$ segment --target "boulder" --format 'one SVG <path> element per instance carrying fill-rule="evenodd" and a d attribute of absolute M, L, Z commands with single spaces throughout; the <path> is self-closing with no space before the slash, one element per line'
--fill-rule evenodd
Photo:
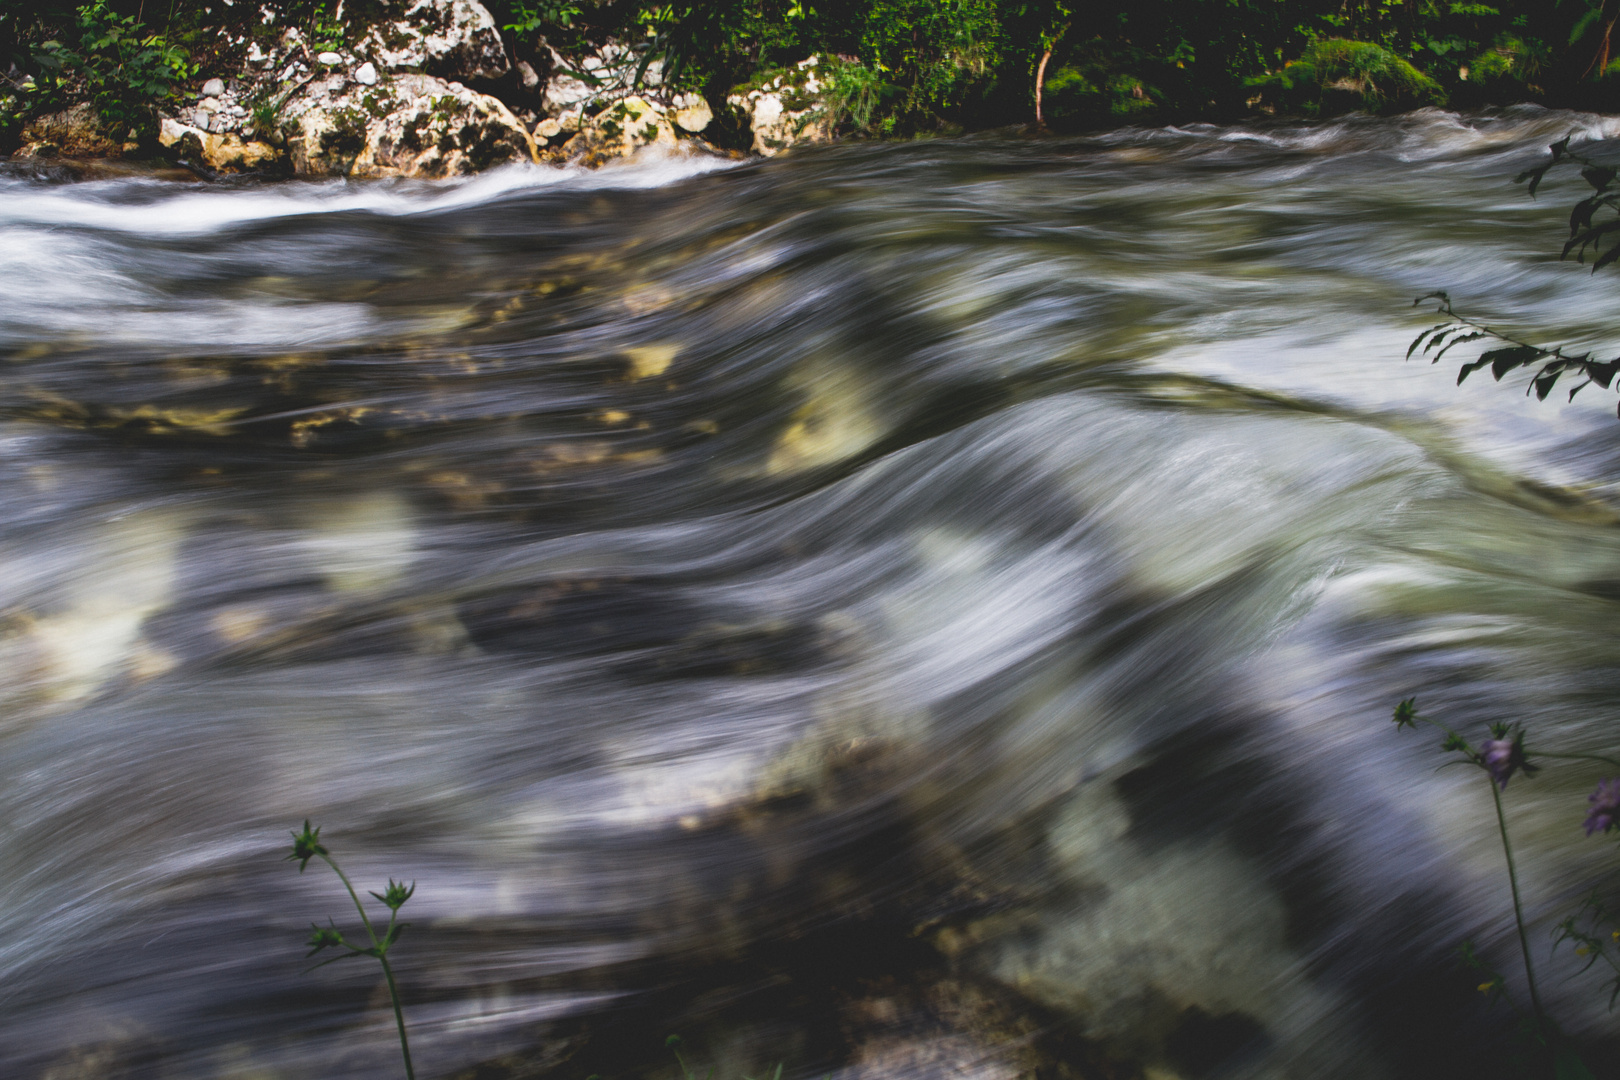
<path fill-rule="evenodd" d="M 537 160 L 537 146 L 523 124 L 498 99 L 428 75 L 399 75 L 371 87 L 338 78 L 311 88 L 284 110 L 282 126 L 294 171 L 301 175 L 434 178 L 464 175 L 509 162 Z"/>
<path fill-rule="evenodd" d="M 591 117 L 580 132 L 563 145 L 561 153 L 566 159 L 591 166 L 598 165 L 615 158 L 628 157 L 644 146 L 655 145 L 673 146 L 676 142 L 675 132 L 664 112 L 642 97 L 631 95 Z"/>
<path fill-rule="evenodd" d="M 165 148 L 170 148 L 216 172 L 243 172 L 261 169 L 276 164 L 282 153 L 275 147 L 262 141 L 245 140 L 235 133 L 223 134 L 212 132 L 165 117 L 160 124 L 159 141 Z"/>
<path fill-rule="evenodd" d="M 686 93 L 676 97 L 672 103 L 671 118 L 675 125 L 685 131 L 696 134 L 703 131 L 713 120 L 713 113 L 708 103 L 700 94 Z"/>
<path fill-rule="evenodd" d="M 614 42 L 606 42 L 585 55 L 571 60 L 552 50 L 549 78 L 539 93 L 541 110 L 547 118 L 556 119 L 562 132 L 577 132 L 586 125 L 587 118 L 600 113 L 619 101 L 634 97 L 650 103 L 661 112 L 672 104 L 662 90 L 662 61 L 654 60 L 642 71 L 638 54 Z"/>
<path fill-rule="evenodd" d="M 404 0 L 390 11 L 399 17 L 385 20 L 374 25 L 356 46 L 356 52 L 369 58 L 382 70 L 426 73 L 453 79 L 494 79 L 506 74 L 511 66 L 496 23 L 488 10 L 476 0 Z"/>
<path fill-rule="evenodd" d="M 829 142 L 833 133 L 826 106 L 820 95 L 823 88 L 816 76 L 818 57 L 812 56 L 752 87 L 728 96 L 728 104 L 742 111 L 749 122 L 753 135 L 752 150 L 768 158 L 797 144 Z"/>
<path fill-rule="evenodd" d="M 118 154 L 119 146 L 102 133 L 99 116 L 91 104 L 81 103 L 59 112 L 37 117 L 24 128 L 21 134 L 22 146 L 16 154 L 20 157 L 88 157 L 111 156 Z"/>

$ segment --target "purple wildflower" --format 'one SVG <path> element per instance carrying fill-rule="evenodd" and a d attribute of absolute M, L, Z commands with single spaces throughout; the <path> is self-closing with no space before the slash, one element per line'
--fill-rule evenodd
<path fill-rule="evenodd" d="M 1589 797 L 1590 808 L 1584 822 L 1585 832 L 1589 836 L 1596 832 L 1606 832 L 1620 825 L 1620 777 L 1612 777 L 1600 781 L 1596 789 Z"/>
<path fill-rule="evenodd" d="M 1527 776 L 1533 775 L 1537 768 L 1529 764 L 1524 751 L 1522 731 L 1515 733 L 1509 738 L 1506 731 L 1500 731 L 1498 737 L 1482 743 L 1480 749 L 1480 762 L 1500 787 L 1505 790 L 1509 779 L 1515 772 L 1522 772 Z"/>

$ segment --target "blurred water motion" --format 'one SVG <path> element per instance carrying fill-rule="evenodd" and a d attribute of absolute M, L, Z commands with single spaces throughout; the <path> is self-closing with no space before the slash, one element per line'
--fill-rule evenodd
<path fill-rule="evenodd" d="M 397 961 L 423 1076 L 667 1076 L 669 1031 L 730 1076 L 786 1060 L 788 1075 L 1427 1077 L 1503 1069 L 1503 1029 L 1448 954 L 1468 934 L 1515 980 L 1506 886 L 1483 792 L 1386 724 L 1392 703 L 1410 694 L 1463 728 L 1514 718 L 1569 749 L 1613 745 L 1620 562 L 1612 401 L 1545 402 L 1399 358 L 1425 320 L 1409 299 L 1433 288 L 1535 340 L 1600 343 L 1615 284 L 1552 259 L 1571 191 L 1550 182 L 1534 202 L 1509 181 L 1554 138 L 1614 136 L 1615 121 L 1528 109 L 1472 119 L 1436 112 L 1293 127 L 1130 131 L 1077 141 L 968 140 L 835 148 L 726 169 L 674 159 L 588 173 L 511 170 L 458 185 L 200 185 L 0 173 L 0 1072 L 36 1077 L 385 1077 L 399 1070 L 375 970 L 301 969 L 303 928 L 345 907 L 337 884 L 278 861 L 290 827 L 313 817 L 358 882 L 418 881 Z M 1587 773 L 1552 770 L 1510 797 L 1538 940 L 1609 864 L 1579 830 Z M 1563 955 L 1546 979 L 1565 1026 L 1598 1037 L 1611 1020 Z"/>

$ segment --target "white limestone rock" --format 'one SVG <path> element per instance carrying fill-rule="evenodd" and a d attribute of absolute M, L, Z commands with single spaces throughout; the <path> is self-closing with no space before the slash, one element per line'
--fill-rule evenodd
<path fill-rule="evenodd" d="M 750 124 L 753 134 L 752 150 L 762 156 L 771 157 L 796 145 L 831 141 L 833 134 L 825 106 L 819 96 L 823 86 L 814 73 L 819 61 L 813 55 L 750 92 L 728 96 L 727 103 L 743 112 Z"/>
<path fill-rule="evenodd" d="M 211 131 L 199 126 L 185 124 L 171 117 L 163 117 L 160 122 L 159 144 L 167 148 L 178 148 L 179 152 L 215 172 L 244 172 L 262 169 L 275 164 L 281 156 L 281 151 L 266 142 L 243 138 L 236 134 Z"/>
<path fill-rule="evenodd" d="M 451 79 L 497 78 L 507 73 L 511 66 L 496 23 L 487 9 L 476 0 L 405 0 L 395 7 L 399 18 L 377 23 L 360 41 L 355 49 L 385 71 L 427 73 Z"/>
<path fill-rule="evenodd" d="M 432 76 L 410 74 L 396 76 L 376 86 L 353 85 L 338 92 L 311 93 L 295 99 L 284 112 L 283 128 L 294 171 L 301 175 L 434 178 L 465 175 L 510 162 L 537 160 L 537 144 L 519 119 L 500 100 Z"/>
<path fill-rule="evenodd" d="M 672 146 L 677 142 L 674 130 L 665 113 L 647 99 L 631 95 L 591 117 L 582 130 L 565 144 L 561 152 L 571 160 L 594 166 L 615 158 L 628 157 L 645 146 L 654 145 Z"/>
<path fill-rule="evenodd" d="M 707 101 L 700 94 L 686 93 L 676 97 L 672 103 L 671 118 L 674 124 L 683 130 L 694 134 L 702 131 L 713 121 L 713 112 Z"/>

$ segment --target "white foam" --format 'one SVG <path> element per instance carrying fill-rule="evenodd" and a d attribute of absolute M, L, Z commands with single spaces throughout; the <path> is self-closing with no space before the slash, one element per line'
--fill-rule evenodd
<path fill-rule="evenodd" d="M 570 190 L 652 189 L 736 165 L 729 159 L 659 149 L 593 170 L 578 166 L 508 165 L 471 177 L 439 181 L 353 180 L 292 181 L 249 188 L 124 179 L 46 186 L 26 181 L 0 181 L 0 235 L 17 227 L 79 227 L 158 235 L 197 235 L 251 222 L 312 213 L 365 212 L 393 216 L 428 213 L 494 201 L 511 193 L 545 189 Z"/>

